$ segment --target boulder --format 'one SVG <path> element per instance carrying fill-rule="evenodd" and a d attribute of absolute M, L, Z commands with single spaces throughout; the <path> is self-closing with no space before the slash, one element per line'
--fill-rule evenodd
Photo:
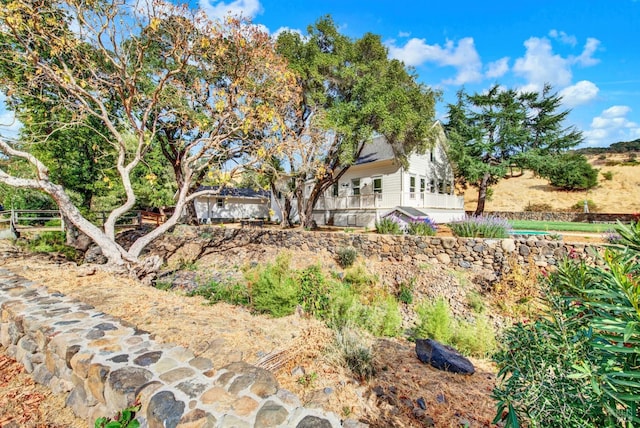
<path fill-rule="evenodd" d="M 449 347 L 431 339 L 416 339 L 416 353 L 421 362 L 429 364 L 438 369 L 450 372 L 464 374 L 473 374 L 475 369 L 472 363 L 453 348 Z"/>

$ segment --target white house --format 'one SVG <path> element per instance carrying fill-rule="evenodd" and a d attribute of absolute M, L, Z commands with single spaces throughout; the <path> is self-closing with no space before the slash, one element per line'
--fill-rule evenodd
<path fill-rule="evenodd" d="M 213 186 L 204 186 L 197 189 L 198 192 L 207 191 L 207 195 L 197 197 L 194 201 L 194 205 L 197 217 L 200 223 L 208 223 L 227 222 L 244 219 L 269 219 L 269 213 L 271 206 L 271 196 L 270 192 L 264 191 L 258 191 L 246 188 L 233 188 Z"/>
<path fill-rule="evenodd" d="M 376 220 L 397 207 L 410 207 L 423 213 L 438 223 L 448 222 L 464 216 L 464 198 L 454 194 L 454 177 L 452 167 L 448 159 L 442 141 L 426 154 L 412 154 L 408 160 L 408 167 L 404 167 L 396 160 L 392 147 L 381 135 L 365 145 L 359 158 L 330 190 L 325 192 L 316 205 L 313 217 L 318 225 L 329 224 L 341 226 L 373 227 Z"/>

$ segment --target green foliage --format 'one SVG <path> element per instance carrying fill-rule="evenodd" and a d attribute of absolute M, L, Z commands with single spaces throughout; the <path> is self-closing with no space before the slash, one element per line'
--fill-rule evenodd
<path fill-rule="evenodd" d="M 584 210 L 584 200 L 580 200 L 577 202 L 569 208 L 570 211 L 575 212 L 583 212 Z M 589 199 L 587 200 L 587 204 L 589 211 L 590 212 L 596 212 L 600 209 L 599 208 L 595 202 Z"/>
<path fill-rule="evenodd" d="M 516 166 L 523 167 L 527 165 L 529 156 L 533 153 L 548 159 L 582 142 L 582 134 L 573 127 L 566 128 L 563 123 L 570 111 L 558 111 L 563 101 L 559 95 L 551 93 L 551 87 L 547 84 L 540 93 L 518 91 L 514 89 L 503 89 L 498 83 L 487 91 L 470 95 L 460 90 L 457 102 L 448 106 L 448 122 L 445 126 L 449 142 L 449 155 L 455 166 L 456 176 L 479 189 L 478 205 L 475 214 L 482 214 L 489 188 L 505 176 L 509 168 Z"/>
<path fill-rule="evenodd" d="M 467 294 L 467 302 L 474 312 L 479 314 L 484 312 L 486 307 L 485 306 L 484 300 L 481 294 L 476 291 L 472 291 Z"/>
<path fill-rule="evenodd" d="M 400 235 L 403 234 L 402 228 L 397 220 L 390 216 L 381 219 L 375 222 L 375 226 L 377 233 L 382 234 Z"/>
<path fill-rule="evenodd" d="M 311 314 L 320 319 L 324 319 L 329 316 L 331 304 L 331 298 L 337 285 L 324 276 L 319 265 L 313 265 L 297 273 L 300 290 L 298 300 L 306 312 Z"/>
<path fill-rule="evenodd" d="M 522 422 L 537 426 L 636 426 L 640 421 L 637 393 L 640 389 L 640 289 L 639 284 L 640 226 L 636 222 L 630 226 L 618 225 L 617 230 L 621 237 L 622 246 L 605 250 L 601 260 L 603 265 L 588 265 L 584 261 L 570 258 L 564 261 L 545 284 L 549 289 L 544 293 L 547 309 L 534 323 L 516 325 L 506 331 L 503 340 L 506 348 L 494 356 L 499 368 L 500 382 L 493 395 L 499 402 L 497 421 L 507 412 L 511 427 Z"/>
<path fill-rule="evenodd" d="M 66 237 L 64 232 L 43 232 L 28 240 L 26 246 L 29 251 L 40 253 L 59 253 L 64 255 L 68 259 L 73 261 L 78 260 L 79 256 L 78 251 L 74 248 L 66 245 Z"/>
<path fill-rule="evenodd" d="M 422 221 L 410 221 L 407 225 L 407 232 L 409 235 L 424 236 L 435 236 L 437 229 L 435 225 L 431 219 L 427 218 Z"/>
<path fill-rule="evenodd" d="M 337 249 L 336 254 L 338 263 L 342 268 L 346 268 L 352 266 L 356 259 L 358 254 L 356 249 L 352 247 L 342 247 Z"/>
<path fill-rule="evenodd" d="M 415 280 L 413 278 L 409 284 L 403 283 L 400 285 L 397 296 L 398 301 L 407 304 L 411 304 L 413 301 L 413 291 Z"/>
<path fill-rule="evenodd" d="M 136 413 L 140 411 L 141 405 L 138 398 L 133 405 L 126 408 L 121 411 L 113 418 L 100 417 L 95 420 L 94 427 L 97 428 L 137 428 L 141 425 L 135 418 Z"/>
<path fill-rule="evenodd" d="M 494 330 L 485 316 L 478 316 L 474 322 L 455 319 L 451 313 L 449 306 L 442 296 L 434 302 L 423 302 L 419 304 L 416 310 L 418 317 L 418 321 L 413 334 L 414 338 L 430 338 L 454 347 L 463 354 L 481 357 L 485 357 L 493 352 L 497 347 Z"/>
<path fill-rule="evenodd" d="M 249 291 L 246 285 L 235 282 L 224 282 L 212 281 L 204 286 L 200 287 L 189 293 L 189 296 L 201 296 L 213 303 L 221 302 L 226 302 L 235 305 L 248 305 L 250 302 L 250 296 Z"/>
<path fill-rule="evenodd" d="M 268 264 L 263 267 L 257 267 L 245 273 L 251 298 L 251 304 L 254 310 L 263 313 L 267 313 L 275 317 L 280 317 L 292 314 L 298 303 L 299 285 L 295 277 L 290 270 L 290 255 L 284 252 L 279 254 L 273 264 Z"/>
<path fill-rule="evenodd" d="M 598 183 L 597 179 L 599 171 L 591 166 L 584 155 L 576 153 L 562 153 L 550 158 L 545 156 L 538 156 L 536 162 L 529 160 L 530 167 L 540 176 L 549 180 L 551 185 L 566 190 L 587 190 L 595 187 Z"/>
<path fill-rule="evenodd" d="M 477 217 L 467 217 L 462 220 L 450 223 L 449 226 L 452 231 L 456 236 L 465 237 L 499 238 L 505 238 L 509 236 L 509 231 L 511 228 L 511 224 L 505 220 L 495 217 L 485 217 L 479 216 Z"/>
<path fill-rule="evenodd" d="M 601 173 L 604 179 L 608 181 L 611 181 L 613 178 L 614 173 L 611 171 L 606 171 Z"/>

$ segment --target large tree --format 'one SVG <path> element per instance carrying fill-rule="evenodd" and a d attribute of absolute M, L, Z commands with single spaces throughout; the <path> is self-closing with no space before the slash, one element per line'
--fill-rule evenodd
<path fill-rule="evenodd" d="M 582 134 L 573 127 L 566 127 L 563 123 L 570 111 L 561 109 L 562 99 L 546 84 L 541 92 L 519 92 L 513 89 L 504 89 L 498 85 L 493 85 L 488 91 L 469 95 L 462 90 L 458 92 L 457 103 L 448 105 L 448 121 L 445 126 L 449 143 L 449 155 L 455 166 L 456 176 L 478 189 L 478 202 L 474 215 L 480 215 L 484 212 L 487 193 L 490 187 L 506 176 L 511 167 L 526 168 L 533 155 L 537 159 L 562 153 L 582 142 Z"/>
<path fill-rule="evenodd" d="M 413 151 L 423 152 L 432 146 L 435 140 L 435 102 L 438 94 L 417 81 L 416 75 L 401 62 L 388 58 L 388 53 L 379 36 L 369 33 L 356 41 L 340 33 L 330 17 L 324 17 L 309 27 L 307 36 L 292 32 L 281 33 L 278 39 L 278 51 L 287 58 L 304 93 L 297 108 L 291 111 L 288 121 L 289 133 L 282 137 L 287 139 L 290 156 L 280 157 L 281 172 L 273 177 L 286 176 L 288 194 L 298 200 L 298 210 L 302 226 L 312 226 L 312 212 L 317 202 L 324 192 L 342 176 L 358 158 L 365 144 L 377 133 L 385 136 L 392 145 L 399 161 L 404 164 Z M 310 183 L 312 188 L 306 193 L 304 187 Z"/>
<path fill-rule="evenodd" d="M 103 141 L 113 161 L 110 166 L 122 189 L 122 202 L 109 213 L 103 228 L 95 226 L 80 211 L 60 184 L 54 181 L 49 169 L 33 150 L 33 145 L 0 137 L 0 152 L 6 157 L 24 159 L 31 167 L 30 174 L 18 175 L 0 169 L 0 182 L 16 187 L 42 190 L 54 199 L 65 217 L 98 244 L 111 264 L 133 266 L 136 272 L 157 268 L 159 261 L 153 258 L 141 260 L 142 249 L 177 222 L 186 204 L 198 195 L 192 191 L 192 181 L 204 170 L 225 169 L 228 173 L 266 157 L 277 148 L 272 141 L 253 141 L 254 129 L 270 129 L 275 132 L 282 127 L 281 113 L 289 102 L 296 103 L 297 90 L 286 63 L 277 56 L 271 38 L 256 27 L 231 18 L 222 23 L 210 23 L 202 15 L 158 1 L 133 4 L 125 0 L 86 2 L 75 1 L 16 0 L 3 2 L 0 8 L 0 28 L 3 54 L 23 73 L 25 81 L 2 80 L 2 88 L 9 97 L 20 97 L 27 87 L 34 87 L 71 115 L 70 123 L 83 127 L 91 120 L 99 121 L 100 127 L 91 128 Z M 137 199 L 131 176 L 158 143 L 158 132 L 169 124 L 179 131 L 170 143 L 176 150 L 180 177 L 175 199 L 175 214 L 162 225 L 133 243 L 128 250 L 115 241 L 115 221 L 134 207 Z M 67 143 L 81 145 L 89 142 L 79 139 Z M 52 132 L 62 125 L 52 123 Z"/>

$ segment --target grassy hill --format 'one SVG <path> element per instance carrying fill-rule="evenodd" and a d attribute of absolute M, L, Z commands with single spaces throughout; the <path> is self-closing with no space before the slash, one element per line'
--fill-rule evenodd
<path fill-rule="evenodd" d="M 486 211 L 523 211 L 528 204 L 549 204 L 554 211 L 570 211 L 572 206 L 582 202 L 585 198 L 594 202 L 598 212 L 621 213 L 629 213 L 640 212 L 640 163 L 635 162 L 637 152 L 613 153 L 609 151 L 604 153 L 587 155 L 590 163 L 600 170 L 598 187 L 587 191 L 574 192 L 558 190 L 548 184 L 547 180 L 533 176 L 528 170 L 523 176 L 505 179 L 501 180 L 493 189 L 493 195 L 486 205 Z M 470 188 L 465 191 L 465 210 L 474 210 L 477 203 L 477 189 Z"/>

